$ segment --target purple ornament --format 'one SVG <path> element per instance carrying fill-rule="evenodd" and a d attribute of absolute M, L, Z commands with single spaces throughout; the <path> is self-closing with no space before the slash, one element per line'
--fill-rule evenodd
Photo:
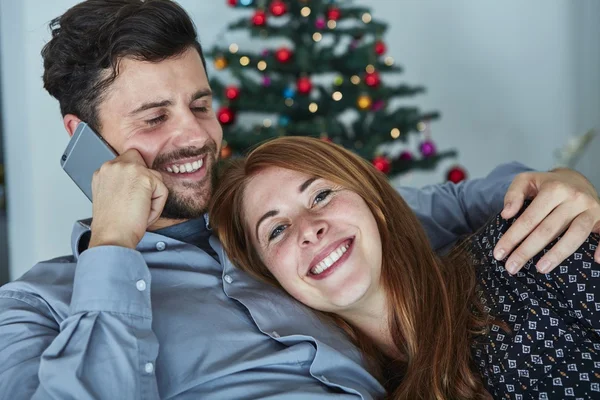
<path fill-rule="evenodd" d="M 264 49 L 261 53 L 262 56 L 265 57 L 269 55 L 270 53 L 269 49 Z"/>
<path fill-rule="evenodd" d="M 326 25 L 326 22 L 324 18 L 322 17 L 320 17 L 316 19 L 315 24 L 316 28 L 319 29 L 324 29 Z"/>
<path fill-rule="evenodd" d="M 436 153 L 436 149 L 434 143 L 430 140 L 426 140 L 420 144 L 420 150 L 421 154 L 425 157 L 429 157 L 432 156 Z"/>
<path fill-rule="evenodd" d="M 399 159 L 403 161 L 408 161 L 412 160 L 413 156 L 412 155 L 409 151 L 404 151 L 400 154 Z"/>
<path fill-rule="evenodd" d="M 264 76 L 262 81 L 262 85 L 266 87 L 270 86 L 271 82 L 271 78 L 268 76 Z"/>
<path fill-rule="evenodd" d="M 383 100 L 375 100 L 377 101 L 373 102 L 371 109 L 374 111 L 378 111 L 384 108 L 385 104 Z"/>

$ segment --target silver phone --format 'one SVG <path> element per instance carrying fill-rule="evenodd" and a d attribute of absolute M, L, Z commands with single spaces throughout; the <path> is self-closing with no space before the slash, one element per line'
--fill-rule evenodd
<path fill-rule="evenodd" d="M 94 172 L 100 168 L 104 163 L 115 158 L 117 154 L 105 140 L 98 134 L 85 122 L 80 122 L 70 140 L 61 158 L 61 165 L 64 170 L 84 193 L 91 202 L 92 198 L 92 190 L 91 185 Z"/>

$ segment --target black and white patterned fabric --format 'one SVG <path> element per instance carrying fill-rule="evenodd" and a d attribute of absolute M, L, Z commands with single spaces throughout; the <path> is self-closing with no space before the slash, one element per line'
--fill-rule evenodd
<path fill-rule="evenodd" d="M 599 235 L 591 234 L 577 251 L 549 274 L 541 274 L 535 269 L 535 265 L 545 252 L 554 245 L 556 240 L 530 261 L 513 277 L 504 269 L 504 261 L 496 261 L 492 254 L 495 245 L 516 218 L 505 220 L 498 216 L 471 240 L 473 258 L 476 265 L 480 297 L 486 310 L 495 318 L 506 323 L 510 331 L 505 331 L 497 324 L 492 324 L 488 333 L 477 338 L 472 347 L 474 360 L 491 395 L 497 399 L 600 399 L 600 264 L 594 262 L 593 255 L 599 243 Z"/>

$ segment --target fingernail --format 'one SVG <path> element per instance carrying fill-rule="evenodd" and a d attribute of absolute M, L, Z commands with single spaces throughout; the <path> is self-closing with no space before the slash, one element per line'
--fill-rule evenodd
<path fill-rule="evenodd" d="M 536 267 L 539 273 L 546 273 L 550 268 L 550 262 L 547 260 L 543 260 L 537 264 Z"/>
<path fill-rule="evenodd" d="M 508 265 L 507 269 L 510 274 L 513 275 L 517 272 L 518 268 L 518 266 L 517 262 L 513 261 L 511 261 Z"/>
<path fill-rule="evenodd" d="M 509 202 L 505 204 L 504 209 L 505 210 L 507 210 L 511 208 L 511 202 Z"/>
<path fill-rule="evenodd" d="M 503 259 L 506 253 L 507 252 L 503 249 L 498 249 L 500 250 L 497 250 L 494 256 L 496 259 L 497 260 L 499 261 Z"/>

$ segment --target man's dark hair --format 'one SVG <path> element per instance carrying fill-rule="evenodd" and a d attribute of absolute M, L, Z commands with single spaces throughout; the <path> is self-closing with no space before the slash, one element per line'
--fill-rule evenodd
<path fill-rule="evenodd" d="M 189 16 L 178 4 L 170 0 L 88 0 L 78 4 L 50 22 L 49 27 L 52 33 L 52 38 L 44 47 L 41 53 L 44 61 L 44 88 L 59 101 L 62 115 L 75 114 L 97 131 L 101 130 L 97 109 L 108 87 L 117 77 L 119 61 L 125 57 L 141 61 L 158 62 L 180 54 L 191 47 L 196 48 L 199 53 L 206 71 L 206 64 L 194 25 Z"/>

